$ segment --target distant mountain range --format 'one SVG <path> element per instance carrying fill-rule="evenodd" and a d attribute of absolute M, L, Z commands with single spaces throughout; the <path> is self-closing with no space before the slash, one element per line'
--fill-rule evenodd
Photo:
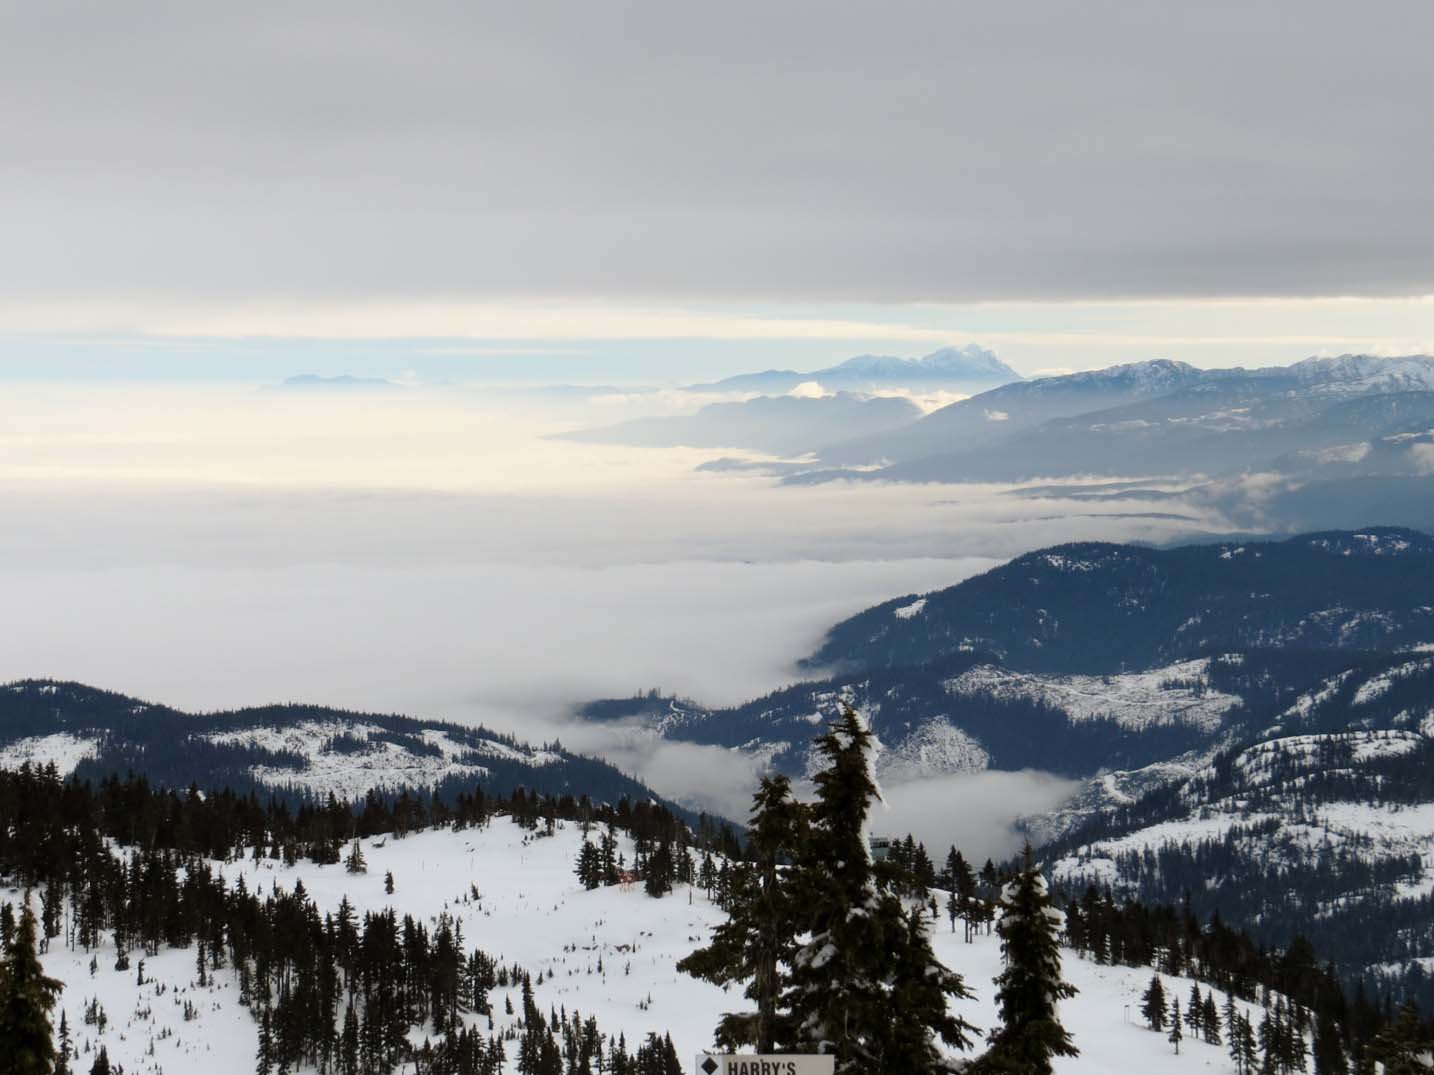
<path fill-rule="evenodd" d="M 801 669 L 816 677 L 743 705 L 715 710 L 685 699 L 651 695 L 589 703 L 582 715 L 599 720 L 637 718 L 666 736 L 749 751 L 796 775 L 805 772 L 813 727 L 848 703 L 865 707 L 887 750 L 881 764 L 914 776 L 989 768 L 1041 768 L 1086 778 L 1112 766 L 1139 767 L 1216 745 L 1229 730 L 1227 716 L 1250 698 L 1244 687 L 1217 687 L 1231 654 L 1324 653 L 1290 689 L 1372 654 L 1400 654 L 1434 643 L 1434 538 L 1410 530 L 1375 528 L 1361 531 L 1312 534 L 1277 542 L 1217 543 L 1162 550 L 1136 545 L 1083 543 L 1038 550 L 944 590 L 892 599 L 836 624 Z"/>
<path fill-rule="evenodd" d="M 1424 447 L 1401 439 L 1434 430 L 1434 358 L 1419 356 L 1396 359 L 1348 355 L 1337 359 L 1310 359 L 1285 368 L 1201 370 L 1184 363 L 1160 360 L 1005 385 L 938 409 L 906 427 L 880 434 L 854 437 L 821 449 L 822 469 L 788 480 L 808 482 L 843 477 L 899 481 L 1011 481 L 1038 477 L 1168 475 L 1220 476 L 1260 469 L 1306 473 L 1327 466 L 1365 474 L 1357 465 L 1366 457 L 1393 473 L 1414 473 L 1424 462 Z M 854 466 L 870 468 L 860 473 L 840 469 Z"/>
<path fill-rule="evenodd" d="M 863 397 L 844 392 L 828 396 L 761 396 L 745 401 L 708 404 L 692 415 L 639 418 L 609 426 L 556 434 L 554 439 L 591 443 L 623 444 L 650 447 L 680 447 L 742 449 L 789 457 L 803 455 L 856 432 L 871 434 L 897 429 L 919 418 L 922 410 L 907 399 L 896 397 Z"/>
<path fill-rule="evenodd" d="M 862 707 L 882 745 L 877 776 L 890 782 L 993 769 L 1042 769 L 1084 781 L 1081 792 L 1061 811 L 1028 820 L 1058 878 L 1078 891 L 1091 882 L 1169 902 L 1190 898 L 1201 915 L 1215 910 L 1278 945 L 1333 915 L 1341 926 L 1337 957 L 1346 974 L 1403 974 L 1408 960 L 1434 957 L 1434 538 L 1405 528 L 1313 533 L 1282 541 L 1222 542 L 1169 549 L 1086 543 L 1041 549 L 945 590 L 893 599 L 835 625 L 805 667 L 815 677 L 743 705 L 719 709 L 656 694 L 590 703 L 582 712 L 592 720 L 635 719 L 667 738 L 728 747 L 799 777 L 810 772 L 810 739 L 845 703 Z M 1397 921 L 1399 934 L 1372 925 Z"/>
<path fill-rule="evenodd" d="M 782 395 L 805 383 L 815 382 L 828 391 L 870 392 L 885 389 L 976 391 L 1020 380 L 1022 376 L 998 359 L 993 352 L 973 344 L 960 347 L 947 347 L 918 358 L 865 355 L 854 357 L 834 366 L 811 371 L 773 370 L 732 376 L 716 382 L 689 386 L 689 391 L 723 393 L 758 393 L 766 395 Z"/>

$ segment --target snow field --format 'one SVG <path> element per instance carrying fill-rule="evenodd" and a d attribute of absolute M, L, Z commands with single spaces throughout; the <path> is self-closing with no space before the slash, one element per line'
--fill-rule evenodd
<path fill-rule="evenodd" d="M 322 910 L 333 911 L 346 894 L 358 914 L 388 907 L 429 922 L 445 911 L 461 923 L 465 947 L 482 949 L 503 963 L 518 962 L 534 976 L 537 1005 L 595 1016 L 604 1034 L 624 1034 L 631 1049 L 650 1031 L 671 1034 L 680 1056 L 689 1057 L 710 1046 L 710 1033 L 721 1012 L 746 1006 L 737 988 L 728 992 L 678 973 L 673 964 L 705 941 L 724 913 L 700 891 L 679 885 L 673 894 L 655 901 L 636 886 L 583 891 L 572 872 L 582 836 L 576 824 L 562 824 L 552 837 L 536 837 L 502 817 L 480 830 L 442 830 L 362 841 L 369 872 L 350 876 L 342 865 L 284 864 L 270 860 L 216 864 L 232 885 L 242 874 L 251 891 L 290 890 L 299 880 Z M 145 963 L 146 987 L 135 989 L 138 952 L 131 952 L 131 969 L 116 972 L 112 947 L 97 951 L 99 971 L 89 976 L 90 953 L 67 951 L 57 942 L 43 958 L 47 971 L 67 983 L 61 1001 L 82 1056 L 84 1071 L 100 1042 L 127 1072 L 148 1075 L 251 1075 L 257 1043 L 257 1026 L 237 1001 L 237 979 L 227 965 L 206 989 L 196 986 L 195 950 L 166 950 Z M 1132 1070 L 1232 1072 L 1223 1049 L 1187 1039 L 1178 1058 L 1163 1037 L 1139 1025 L 1139 1000 L 1150 980 L 1150 969 L 1095 965 L 1065 950 L 1065 975 L 1081 992 L 1061 1009 L 1083 1055 L 1055 1062 L 1059 1075 L 1125 1075 Z M 993 979 L 1000 971 L 999 941 L 993 934 L 966 944 L 944 916 L 932 925 L 936 955 L 964 977 L 977 996 L 956 1006 L 961 1014 L 986 1032 L 996 1022 Z M 504 1014 L 505 991 L 521 1011 L 518 986 L 491 994 L 496 1030 L 514 1021 Z M 110 1021 L 103 1033 L 83 1022 L 85 1005 L 98 998 Z M 1190 982 L 1166 978 L 1183 1004 Z M 185 1022 L 183 1001 L 192 1000 L 197 1016 Z M 394 874 L 395 893 L 384 894 L 384 874 Z M 632 861 L 631 842 L 620 837 L 620 850 Z M 469 1015 L 470 1024 L 486 1028 L 486 1018 Z M 20 894 L 0 891 L 0 899 L 17 900 Z"/>
<path fill-rule="evenodd" d="M 1186 661 L 1142 672 L 1102 676 L 1074 675 L 1058 676 L 1016 672 L 990 665 L 978 666 L 946 682 L 946 687 L 953 695 L 978 694 L 1042 701 L 1065 712 L 1073 723 L 1106 717 L 1131 730 L 1168 725 L 1190 725 L 1207 732 L 1217 731 L 1225 714 L 1241 702 L 1239 697 L 1208 688 L 1209 659 Z"/>

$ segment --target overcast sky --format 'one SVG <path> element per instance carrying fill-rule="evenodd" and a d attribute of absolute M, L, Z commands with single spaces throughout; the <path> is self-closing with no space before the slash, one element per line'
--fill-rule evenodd
<path fill-rule="evenodd" d="M 1363 296 L 1365 321 L 1392 310 L 1399 329 L 1379 335 L 1319 301 L 1296 309 L 1318 326 L 1278 352 L 1407 347 L 1434 338 L 1434 306 L 1380 305 L 1392 298 L 1434 293 L 1434 140 L 1427 136 L 1434 7 L 1426 3 L 748 3 L 345 3 L 280 5 L 0 3 L 0 330 L 11 337 L 116 332 L 123 336 L 369 338 L 793 339 L 924 345 L 966 335 L 1022 356 L 1023 332 L 1119 334 L 1134 309 L 1149 350 L 1165 350 L 1159 317 L 1131 301 L 1162 300 L 1211 338 L 1291 336 L 1259 307 L 1202 307 L 1193 299 Z M 981 303 L 1017 304 L 994 320 Z"/>

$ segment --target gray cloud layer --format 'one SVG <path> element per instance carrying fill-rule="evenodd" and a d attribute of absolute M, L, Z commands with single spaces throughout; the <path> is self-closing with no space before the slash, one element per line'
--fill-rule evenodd
<path fill-rule="evenodd" d="M 499 3 L 219 5 L 142 2 L 122 5 L 0 2 L 0 234 L 0 298 L 145 292 L 191 295 L 516 295 L 618 298 L 954 300 L 1157 294 L 1434 292 L 1434 141 L 1426 137 L 1434 8 L 1422 3 L 859 3 Z"/>

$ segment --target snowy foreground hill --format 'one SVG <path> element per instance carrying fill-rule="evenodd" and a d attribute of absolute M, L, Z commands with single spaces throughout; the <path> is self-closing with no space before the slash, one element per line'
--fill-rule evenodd
<path fill-rule="evenodd" d="M 214 863 L 232 885 L 242 877 L 250 892 L 301 886 L 323 911 L 335 911 L 345 895 L 358 913 L 390 907 L 431 924 L 444 912 L 460 923 L 464 942 L 530 971 L 537 1007 L 596 1017 L 605 1035 L 622 1033 L 633 1046 L 650 1032 L 669 1033 L 683 1062 L 711 1045 L 711 1031 L 721 1012 L 743 1003 L 738 996 L 678 973 L 673 965 L 704 941 L 724 914 L 701 890 L 680 884 L 666 898 L 650 899 L 639 886 L 584 890 L 572 872 L 583 838 L 578 825 L 560 822 L 553 837 L 536 836 L 501 816 L 482 829 L 440 830 L 363 841 L 368 873 L 352 876 L 343 866 L 269 860 Z M 86 1072 L 99 1045 L 130 1075 L 175 1075 L 202 1070 L 207 1075 L 251 1075 L 259 1036 L 230 967 L 210 972 L 200 986 L 195 949 L 167 949 L 143 962 L 144 986 L 137 985 L 137 967 L 117 972 L 110 940 L 98 951 L 68 950 L 58 938 L 42 958 L 46 971 L 66 983 L 60 1003 L 81 1056 L 76 1068 Z M 1095 964 L 1063 950 L 1065 976 L 1081 991 L 1061 1009 L 1082 1055 L 1055 1061 L 1056 1072 L 1089 1075 L 1124 1075 L 1129 1072 L 1234 1072 L 1225 1050 L 1187 1037 L 1177 1057 L 1164 1038 L 1139 1024 L 1139 1000 L 1150 979 L 1150 970 Z M 995 1022 L 992 979 L 999 972 L 1000 952 L 995 936 L 979 936 L 969 945 L 943 921 L 934 928 L 934 949 L 978 994 L 958 1011 L 984 1030 Z M 521 1011 L 517 986 L 492 994 L 494 1027 L 500 1033 L 519 1017 L 505 1013 L 504 994 Z M 1167 994 L 1184 998 L 1192 983 L 1165 976 Z M 0 888 L 0 902 L 18 900 L 20 893 Z M 385 892 L 385 873 L 394 875 L 394 894 Z M 470 1023 L 486 1030 L 486 1017 L 467 1016 Z M 631 858 L 633 846 L 623 837 L 621 851 Z M 506 1071 L 517 1071 L 511 1046 Z M 93 1019 L 101 1009 L 106 1019 L 102 1030 Z"/>

